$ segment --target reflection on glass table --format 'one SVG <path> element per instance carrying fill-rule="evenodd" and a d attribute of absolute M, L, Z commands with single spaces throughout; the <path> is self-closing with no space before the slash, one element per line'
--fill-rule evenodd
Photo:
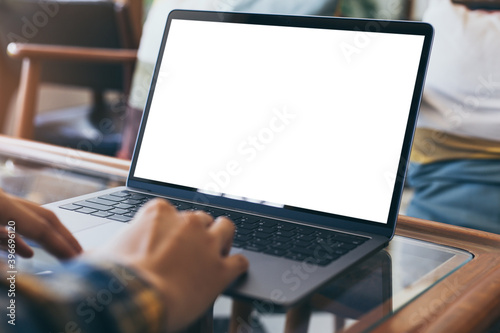
<path fill-rule="evenodd" d="M 270 332 L 340 332 L 356 324 L 368 330 L 382 320 L 396 312 L 420 294 L 472 259 L 472 255 L 465 251 L 399 236 L 395 236 L 388 246 L 353 267 L 323 288 L 309 299 L 308 302 L 286 312 L 282 309 L 277 309 L 271 304 L 266 304 L 256 301 L 251 303 L 237 302 L 233 316 L 233 333 L 243 329 L 255 331 Z M 303 273 L 297 276 L 306 279 L 308 273 Z M 364 320 L 363 324 L 358 322 Z"/>
<path fill-rule="evenodd" d="M 284 310 L 257 301 L 243 302 L 223 296 L 218 298 L 208 316 L 194 325 L 189 332 L 366 332 L 396 332 L 417 330 L 441 332 L 483 332 L 500 318 L 500 236 L 423 220 L 400 216 L 395 237 L 388 246 L 356 265 L 295 308 Z M 95 155 L 0 137 L 0 185 L 6 192 L 29 199 L 42 204 L 124 184 L 129 162 Z M 35 260 L 24 260 L 18 264 L 24 269 L 50 274 L 51 267 L 59 262 L 37 248 Z M 307 279 L 307 272 L 303 271 L 298 279 Z"/>
<path fill-rule="evenodd" d="M 110 174 L 108 166 L 99 166 L 101 160 L 107 162 L 109 158 L 83 152 L 79 152 L 66 149 L 56 148 L 57 153 L 40 151 L 36 149 L 29 148 L 24 151 L 25 146 L 18 147 L 3 142 L 0 151 L 0 188 L 6 192 L 42 204 L 52 202 L 124 184 L 126 179 L 126 170 L 121 172 L 116 170 Z M 118 161 L 115 165 L 123 165 L 123 169 L 129 162 L 124 161 Z M 95 162 L 91 161 L 92 157 L 96 158 Z M 38 144 L 33 143 L 34 148 Z"/>

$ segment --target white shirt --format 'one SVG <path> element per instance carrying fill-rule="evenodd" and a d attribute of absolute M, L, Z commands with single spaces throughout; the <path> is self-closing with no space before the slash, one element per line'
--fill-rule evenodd
<path fill-rule="evenodd" d="M 143 28 L 143 33 L 138 54 L 138 58 L 144 62 L 154 64 L 157 56 L 167 17 L 170 11 L 174 9 L 189 9 L 219 11 L 234 11 L 264 13 L 324 15 L 333 15 L 337 2 L 336 0 L 156 0 L 150 10 L 146 21 Z"/>
<path fill-rule="evenodd" d="M 424 93 L 424 100 L 421 108 L 418 126 L 442 131 L 458 135 L 467 136 L 500 141 L 500 11 L 488 12 L 476 10 L 472 11 L 463 6 L 452 4 L 450 0 L 431 0 L 422 20 L 432 24 L 435 29 L 435 38 Z"/>

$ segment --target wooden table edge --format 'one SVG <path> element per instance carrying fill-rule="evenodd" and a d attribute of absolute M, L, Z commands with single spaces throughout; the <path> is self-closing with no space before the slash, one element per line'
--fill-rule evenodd
<path fill-rule="evenodd" d="M 500 318 L 500 235 L 404 216 L 399 216 L 396 234 L 437 244 L 458 248 L 469 252 L 474 255 L 473 259 L 404 307 L 400 311 L 377 326 L 373 331 L 378 333 L 397 332 L 478 332 L 487 328 Z M 0 153 L 47 163 L 107 174 L 126 179 L 130 165 L 130 161 L 52 145 L 0 135 Z M 357 332 L 361 326 L 354 325 L 345 332 Z"/>
<path fill-rule="evenodd" d="M 469 252 L 474 256 L 472 260 L 439 282 L 372 330 L 377 333 L 401 332 L 481 332 L 488 328 L 500 318 L 500 235 L 400 215 L 398 221 L 396 234 L 437 244 L 458 248 Z M 361 320 L 358 325 L 354 325 L 345 332 L 356 332 L 367 328 Z"/>
<path fill-rule="evenodd" d="M 130 161 L 122 159 L 69 148 L 23 139 L 15 138 L 3 135 L 0 135 L 0 154 L 3 154 L 31 161 L 44 163 L 66 169 L 72 169 L 76 171 L 88 172 L 102 174 L 114 178 L 125 180 L 128 174 L 130 166 Z"/>

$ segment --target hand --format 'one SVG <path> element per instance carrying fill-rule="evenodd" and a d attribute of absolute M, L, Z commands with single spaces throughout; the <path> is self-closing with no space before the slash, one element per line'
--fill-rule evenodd
<path fill-rule="evenodd" d="M 23 257 L 29 257 L 33 256 L 33 251 L 19 235 L 22 235 L 36 242 L 45 248 L 49 252 L 61 259 L 67 259 L 75 256 L 82 252 L 82 249 L 78 242 L 59 220 L 53 212 L 41 207 L 34 203 L 7 194 L 0 190 L 0 242 L 0 246 L 5 247 L 7 243 L 7 229 L 1 226 L 6 226 L 9 221 L 15 221 L 16 243 L 16 253 Z"/>
<path fill-rule="evenodd" d="M 178 212 L 168 201 L 156 199 L 150 202 L 139 211 L 128 229 L 106 247 L 88 254 L 100 259 L 106 257 L 112 261 L 131 266 L 159 290 L 165 302 L 167 311 L 166 315 L 167 331 L 175 331 L 186 326 L 200 316 L 226 287 L 248 268 L 248 260 L 240 254 L 228 256 L 231 246 L 235 228 L 229 219 L 221 217 L 214 221 L 211 216 L 203 212 Z"/>

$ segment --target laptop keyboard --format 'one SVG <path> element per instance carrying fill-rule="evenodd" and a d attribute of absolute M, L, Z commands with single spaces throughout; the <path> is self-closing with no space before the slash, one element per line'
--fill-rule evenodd
<path fill-rule="evenodd" d="M 259 252 L 274 256 L 286 258 L 297 261 L 307 261 L 321 266 L 325 266 L 365 242 L 368 238 L 328 230 L 315 228 L 257 216 L 210 207 L 174 200 L 168 200 L 179 210 L 202 210 L 215 217 L 225 216 L 231 219 L 236 225 L 236 230 L 233 242 L 233 247 L 245 249 L 250 251 Z M 156 197 L 128 191 L 118 191 L 113 193 L 73 203 L 60 206 L 60 208 L 121 222 L 129 222 L 140 208 L 148 201 Z"/>

